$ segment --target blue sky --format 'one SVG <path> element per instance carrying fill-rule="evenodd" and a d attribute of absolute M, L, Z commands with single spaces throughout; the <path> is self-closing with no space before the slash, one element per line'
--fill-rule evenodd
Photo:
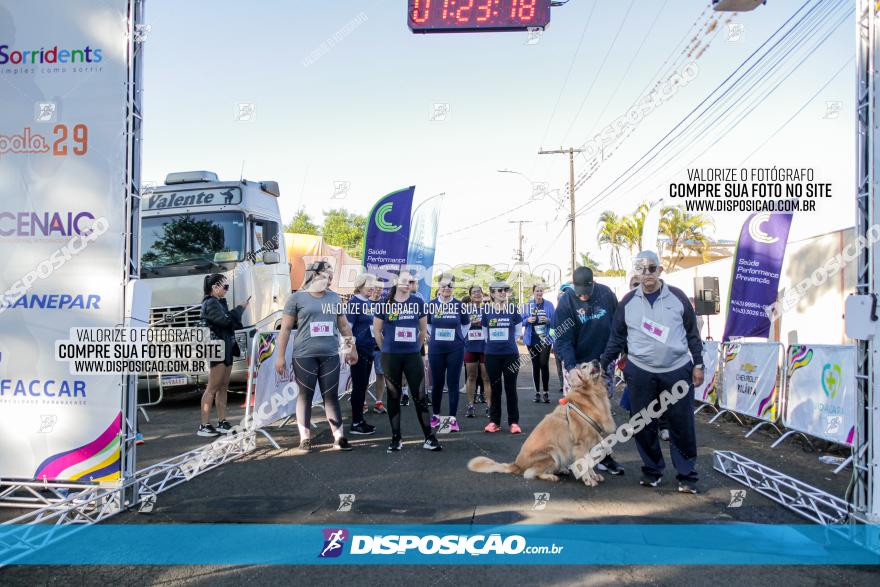
<path fill-rule="evenodd" d="M 527 44 L 527 33 L 414 35 L 407 27 L 403 0 L 308 2 L 303 0 L 242 2 L 149 0 L 145 19 L 151 28 L 145 44 L 143 180 L 160 180 L 170 171 L 209 168 L 224 178 L 238 178 L 243 164 L 245 178 L 278 180 L 282 189 L 281 210 L 286 220 L 302 206 L 315 217 L 334 206 L 365 214 L 378 196 L 415 183 L 419 199 L 446 192 L 440 234 L 478 223 L 479 227 L 440 238 L 436 260 L 452 264 L 468 262 L 511 263 L 517 228 L 508 220 L 527 220 L 525 250 L 531 264 L 567 262 L 569 241 L 563 214 L 547 199 L 496 218 L 501 212 L 529 201 L 531 189 L 524 177 L 496 172 L 506 167 L 561 189 L 569 174 L 565 156 L 537 156 L 538 149 L 581 144 L 628 109 L 707 4 L 699 0 L 576 0 L 552 9 L 550 25 L 536 44 Z M 816 180 L 833 183 L 834 199 L 820 202 L 818 211 L 796 218 L 790 238 L 795 240 L 853 224 L 854 96 L 854 17 L 850 16 L 812 56 L 723 140 L 695 159 L 691 166 L 787 166 L 816 168 Z M 742 27 L 742 40 L 732 43 L 723 29 L 699 60 L 697 77 L 646 117 L 575 197 L 585 203 L 631 165 L 705 97 L 803 3 L 795 0 L 769 0 L 768 5 L 734 18 Z M 578 219 L 578 250 L 591 252 L 607 266 L 609 253 L 595 244 L 596 221 L 603 208 L 630 213 L 640 201 L 662 197 L 670 180 L 686 180 L 684 169 L 715 129 L 694 139 L 691 150 L 636 180 Z M 715 214 L 717 238 L 736 239 L 744 214 Z M 798 116 L 743 164 L 744 160 L 843 66 L 842 70 Z M 255 103 L 256 117 L 251 123 L 234 120 L 238 102 Z M 430 120 L 434 103 L 450 105 L 446 121 Z M 331 199 L 336 181 L 351 182 L 344 199 Z M 320 46 L 349 23 L 348 31 L 325 53 Z M 841 104 L 838 116 L 827 115 L 828 101 Z"/>

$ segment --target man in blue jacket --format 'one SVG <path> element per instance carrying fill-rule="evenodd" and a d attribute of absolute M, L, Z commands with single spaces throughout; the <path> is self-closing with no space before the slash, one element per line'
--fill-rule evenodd
<path fill-rule="evenodd" d="M 599 360 L 608 343 L 611 332 L 611 326 L 617 306 L 617 298 L 611 289 L 604 285 L 595 283 L 592 270 L 587 267 L 579 267 L 573 272 L 572 289 L 560 297 L 554 318 L 555 349 L 567 373 L 581 363 Z M 624 469 L 609 454 L 597 465 L 599 470 L 608 472 L 612 475 L 623 475 Z M 609 386 L 609 394 L 614 392 L 611 388 L 609 379 L 606 375 L 606 382 Z M 603 365 L 605 374 L 607 374 L 607 365 Z"/>
<path fill-rule="evenodd" d="M 631 411 L 636 414 L 659 399 L 662 392 L 670 390 L 681 380 L 689 386 L 687 395 L 669 404 L 665 413 L 669 427 L 672 462 L 677 472 L 680 493 L 697 493 L 697 473 L 695 469 L 697 454 L 693 408 L 694 385 L 701 385 L 703 378 L 702 347 L 695 314 L 686 294 L 677 288 L 667 285 L 659 278 L 662 270 L 658 256 L 653 251 L 642 251 L 634 259 L 634 269 L 641 277 L 641 286 L 627 293 L 620 302 L 614 317 L 611 337 L 601 359 L 602 368 L 607 367 L 624 349 L 627 354 L 627 364 L 623 371 L 630 394 Z M 636 446 L 643 461 L 641 486 L 659 487 L 665 466 L 659 439 L 657 420 L 651 420 L 635 437 Z"/>

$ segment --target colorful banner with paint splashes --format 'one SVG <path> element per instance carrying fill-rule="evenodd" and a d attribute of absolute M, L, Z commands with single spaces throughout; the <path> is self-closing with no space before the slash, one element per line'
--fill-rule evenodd
<path fill-rule="evenodd" d="M 83 446 L 51 456 L 41 463 L 34 474 L 34 478 L 40 480 L 75 480 L 93 482 L 117 481 L 120 477 L 120 462 L 121 448 L 119 435 L 121 428 L 121 411 L 103 433 L 94 440 Z"/>
<path fill-rule="evenodd" d="M 796 370 L 808 365 L 813 357 L 813 350 L 805 345 L 792 345 L 789 349 L 789 378 Z"/>

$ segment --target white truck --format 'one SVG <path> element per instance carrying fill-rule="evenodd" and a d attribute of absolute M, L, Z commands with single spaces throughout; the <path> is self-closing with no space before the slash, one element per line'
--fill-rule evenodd
<path fill-rule="evenodd" d="M 291 292 L 290 273 L 284 241 L 278 201 L 280 191 L 276 181 L 219 181 L 216 174 L 208 171 L 169 173 L 163 186 L 154 188 L 142 196 L 140 212 L 140 239 L 141 279 L 148 280 L 152 293 L 150 323 L 155 326 L 200 327 L 200 304 L 203 297 L 203 280 L 208 273 L 224 273 L 230 284 L 227 300 L 230 309 L 250 297 L 250 302 L 242 318 L 243 329 L 235 334 L 243 354 L 233 365 L 230 387 L 240 387 L 246 384 L 251 341 L 257 332 L 279 328 L 284 304 Z M 142 374 L 139 380 L 140 390 L 149 390 L 150 401 L 155 401 L 161 379 L 164 396 L 204 386 L 208 375 L 165 373 L 161 374 Z"/>

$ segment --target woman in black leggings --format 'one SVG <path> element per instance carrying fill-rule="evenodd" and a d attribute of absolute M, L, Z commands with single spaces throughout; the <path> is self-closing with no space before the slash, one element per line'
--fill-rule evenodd
<path fill-rule="evenodd" d="M 550 375 L 549 362 L 551 347 L 549 332 L 550 327 L 553 323 L 554 307 L 550 301 L 543 298 L 544 286 L 536 283 L 532 288 L 533 297 L 526 306 L 523 313 L 523 340 L 531 357 L 535 394 L 534 402 L 550 403 L 549 394 L 549 379 Z M 541 383 L 543 383 L 543 398 L 541 394 Z"/>
<path fill-rule="evenodd" d="M 402 451 L 402 438 L 400 429 L 401 395 L 404 375 L 410 390 L 420 426 L 425 438 L 423 448 L 438 452 L 441 448 L 429 425 L 429 415 L 424 386 L 425 369 L 420 349 L 424 346 L 427 334 L 427 314 L 424 299 L 410 293 L 411 275 L 402 272 L 386 299 L 375 308 L 373 328 L 377 344 L 381 349 L 381 359 L 386 381 L 387 399 L 387 409 L 392 430 L 392 438 L 387 452 Z"/>
<path fill-rule="evenodd" d="M 486 342 L 484 352 L 486 356 L 486 368 L 489 374 L 491 395 L 490 410 L 490 422 L 483 430 L 491 433 L 500 432 L 502 388 L 506 398 L 509 428 L 512 434 L 518 434 L 522 432 L 518 422 L 519 416 L 516 383 L 519 367 L 519 352 L 516 342 L 517 327 L 522 321 L 522 317 L 514 305 L 508 303 L 509 286 L 506 282 L 498 281 L 490 284 L 490 293 L 491 303 L 482 314 L 482 321 Z"/>
<path fill-rule="evenodd" d="M 296 412 L 300 439 L 299 449 L 302 453 L 311 450 L 311 408 L 317 385 L 320 390 L 326 415 L 334 437 L 334 449 L 348 451 L 352 447 L 344 435 L 338 392 L 341 365 L 340 355 L 339 332 L 344 338 L 345 361 L 351 365 L 359 361 L 350 327 L 342 308 L 340 296 L 328 289 L 333 277 L 332 267 L 326 262 L 322 261 L 307 266 L 302 290 L 292 294 L 285 305 L 277 346 L 276 371 L 283 376 L 287 369 L 284 350 L 287 346 L 292 328 L 296 327 L 293 354 L 293 373 L 298 389 Z"/>

